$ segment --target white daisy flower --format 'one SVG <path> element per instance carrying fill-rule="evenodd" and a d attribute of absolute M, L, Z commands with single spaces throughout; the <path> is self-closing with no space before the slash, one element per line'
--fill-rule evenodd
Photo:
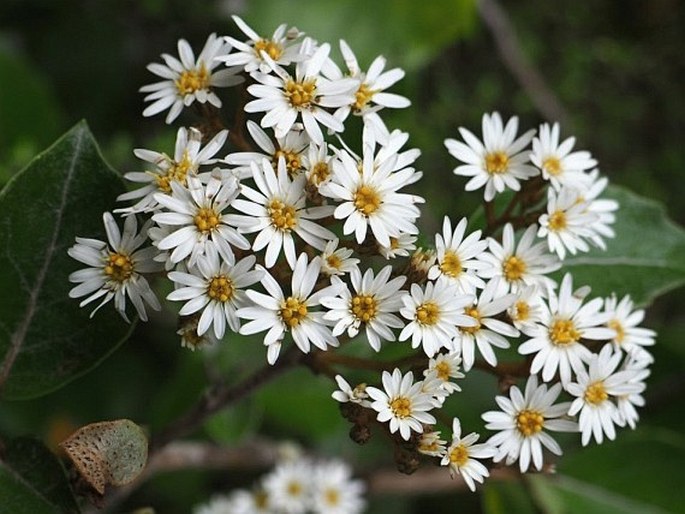
<path fill-rule="evenodd" d="M 302 34 L 294 28 L 288 29 L 286 24 L 279 25 L 270 38 L 263 38 L 251 28 L 238 16 L 233 15 L 232 18 L 238 27 L 249 39 L 245 41 L 241 41 L 232 37 L 224 37 L 232 52 L 220 55 L 215 58 L 229 67 L 241 67 L 247 74 L 257 70 L 268 74 L 272 67 L 264 57 L 265 53 L 269 60 L 285 67 L 292 62 L 300 58 L 300 44 L 298 40 Z"/>
<path fill-rule="evenodd" d="M 275 172 L 278 168 L 278 162 L 281 157 L 285 160 L 286 169 L 291 179 L 304 170 L 304 158 L 310 142 L 309 138 L 303 130 L 296 128 L 287 133 L 284 137 L 277 138 L 275 144 L 265 131 L 254 122 L 248 119 L 247 128 L 249 133 L 262 152 L 237 152 L 227 155 L 225 159 L 226 163 L 238 166 L 232 170 L 239 175 L 241 179 L 252 178 L 251 163 L 261 164 L 263 159 L 267 158 L 271 163 Z"/>
<path fill-rule="evenodd" d="M 472 177 L 465 186 L 465 191 L 473 191 L 485 186 L 484 198 L 487 202 L 492 201 L 497 193 L 502 193 L 507 188 L 517 191 L 521 188 L 519 180 L 526 180 L 538 174 L 538 170 L 528 164 L 528 153 L 526 149 L 535 134 L 535 130 L 531 130 L 517 138 L 518 119 L 515 115 L 504 125 L 499 113 L 495 112 L 490 115 L 484 113 L 482 121 L 483 143 L 477 137 L 465 128 L 459 128 L 460 133 L 466 144 L 454 139 L 446 139 L 444 143 L 451 155 L 465 164 L 454 169 L 454 174 Z"/>
<path fill-rule="evenodd" d="M 351 272 L 353 270 L 358 269 L 359 259 L 353 257 L 353 250 L 343 246 L 338 249 L 339 239 L 336 238 L 327 242 L 321 255 L 322 269 L 322 273 L 330 277 L 334 275 L 341 276 Z"/>
<path fill-rule="evenodd" d="M 284 137 L 299 118 L 309 136 L 316 144 L 322 144 L 324 139 L 319 123 L 334 132 L 340 132 L 344 130 L 343 124 L 329 112 L 327 108 L 337 108 L 350 102 L 358 83 L 357 79 L 350 78 L 332 79 L 325 76 L 327 67 L 323 66 L 329 58 L 330 45 L 322 44 L 310 57 L 296 64 L 294 78 L 283 68 L 272 62 L 272 70 L 275 75 L 253 72 L 252 77 L 259 83 L 248 86 L 248 92 L 256 98 L 245 105 L 245 113 L 266 112 L 259 124 L 264 128 L 273 127 L 276 137 Z M 269 60 L 268 56 L 261 55 Z"/>
<path fill-rule="evenodd" d="M 461 363 L 461 357 L 455 352 L 450 353 L 439 353 L 433 358 L 429 360 L 428 368 L 423 372 L 424 376 L 434 375 L 442 381 L 441 387 L 451 393 L 461 391 L 461 387 L 449 379 L 460 379 L 466 376 L 459 371 Z"/>
<path fill-rule="evenodd" d="M 461 425 L 458 418 L 454 418 L 452 428 L 453 436 L 452 441 L 441 460 L 441 465 L 445 466 L 449 466 L 451 476 L 460 475 L 471 491 L 475 491 L 476 487 L 475 482 L 483 483 L 484 478 L 489 477 L 489 472 L 485 466 L 476 459 L 485 459 L 494 457 L 496 452 L 496 448 L 487 443 L 475 444 L 479 438 L 479 434 L 475 433 L 471 433 L 463 437 L 461 434 Z"/>
<path fill-rule="evenodd" d="M 588 210 L 589 204 L 582 199 L 577 190 L 569 188 L 562 188 L 558 193 L 550 187 L 548 194 L 547 213 L 541 215 L 538 221 L 539 225 L 538 237 L 547 238 L 548 246 L 551 252 L 555 252 L 562 261 L 565 257 L 567 249 L 574 256 L 578 251 L 585 252 L 590 251 L 586 239 L 594 239 L 597 235 L 592 228 L 598 219 L 598 215 Z"/>
<path fill-rule="evenodd" d="M 193 507 L 193 514 L 235 514 L 237 509 L 236 509 L 233 497 L 235 493 L 230 496 L 219 495 L 213 497 L 206 503 Z"/>
<path fill-rule="evenodd" d="M 123 234 L 119 229 L 111 213 L 105 211 L 103 218 L 108 243 L 94 239 L 77 237 L 76 244 L 68 249 L 67 255 L 91 267 L 72 272 L 69 276 L 69 281 L 78 285 L 70 290 L 69 298 L 77 298 L 88 296 L 78 305 L 82 307 L 98 299 L 103 299 L 91 313 L 90 318 L 105 304 L 114 299 L 115 308 L 125 320 L 129 321 L 125 311 L 127 295 L 133 304 L 139 316 L 143 321 L 147 321 L 145 302 L 154 310 L 160 310 L 161 306 L 143 274 L 160 271 L 163 266 L 152 259 L 158 251 L 153 247 L 140 248 L 147 240 L 148 223 L 137 234 L 137 221 L 135 215 L 125 218 Z"/>
<path fill-rule="evenodd" d="M 435 418 L 427 412 L 434 408 L 432 396 L 421 392 L 422 382 L 413 383 L 413 372 L 408 372 L 403 376 L 399 369 L 395 369 L 392 374 L 386 371 L 382 372 L 382 381 L 384 390 L 369 386 L 366 391 L 373 400 L 371 407 L 378 412 L 377 420 L 383 423 L 389 421 L 390 432 L 394 434 L 398 430 L 403 440 L 409 440 L 412 431 L 419 433 L 423 433 L 422 423 L 429 424 L 436 424 Z"/>
<path fill-rule="evenodd" d="M 427 356 L 431 357 L 442 348 L 452 349 L 452 341 L 458 334 L 458 326 L 475 326 L 478 322 L 473 318 L 464 314 L 464 308 L 473 303 L 473 296 L 460 294 L 456 286 L 446 281 L 439 281 L 435 283 L 427 282 L 424 290 L 416 283 L 411 284 L 410 295 L 403 296 L 404 306 L 399 312 L 410 321 L 400 333 L 399 340 L 404 341 L 411 337 L 413 349 L 421 345 Z"/>
<path fill-rule="evenodd" d="M 458 336 L 454 339 L 453 347 L 462 357 L 465 371 L 470 371 L 475 361 L 475 350 L 476 346 L 487 363 L 494 367 L 497 363 L 497 358 L 492 347 L 505 349 L 510 347 L 510 342 L 503 336 L 514 337 L 519 337 L 519 331 L 509 324 L 496 318 L 498 314 L 509 308 L 516 300 L 516 295 L 512 294 L 496 297 L 497 283 L 491 281 L 481 293 L 476 302 L 464 307 L 463 314 L 477 321 L 476 326 L 460 326 Z"/>
<path fill-rule="evenodd" d="M 608 179 L 605 177 L 599 178 L 599 170 L 597 168 L 588 174 L 591 183 L 581 196 L 582 200 L 588 203 L 587 207 L 587 211 L 595 215 L 595 219 L 590 228 L 595 234 L 589 238 L 596 247 L 606 251 L 606 245 L 603 238 L 615 238 L 615 232 L 612 227 L 616 219 L 615 212 L 620 207 L 617 201 L 611 199 L 599 198 L 599 196 L 605 189 L 608 184 Z"/>
<path fill-rule="evenodd" d="M 338 277 L 333 277 L 333 283 L 340 283 L 344 285 L 336 297 L 322 297 L 321 302 L 329 311 L 324 315 L 324 319 L 335 322 L 332 332 L 334 336 L 339 336 L 346 331 L 350 338 L 356 337 L 362 327 L 370 345 L 376 352 L 380 351 L 381 341 L 395 341 L 395 335 L 391 329 L 403 328 L 404 322 L 394 314 L 403 306 L 403 298 L 407 292 L 399 290 L 406 281 L 406 276 L 399 276 L 390 280 L 393 266 L 386 266 L 375 277 L 372 269 L 367 269 L 363 276 L 358 268 L 354 268 L 350 274 L 352 293 Z"/>
<path fill-rule="evenodd" d="M 155 193 L 154 198 L 165 211 L 154 214 L 152 219 L 161 226 L 178 227 L 175 231 L 157 243 L 160 250 L 173 250 L 169 256 L 170 262 L 177 263 L 188 258 L 188 265 L 193 267 L 198 257 L 204 253 L 206 245 L 210 241 L 214 243 L 221 257 L 231 263 L 235 260 L 231 245 L 244 250 L 250 248 L 249 241 L 232 226 L 230 215 L 225 212 L 238 195 L 240 186 L 234 176 L 222 180 L 213 174 L 206 186 L 196 177 L 187 177 L 188 188 L 183 187 L 179 182 L 171 182 L 172 194 Z"/>
<path fill-rule="evenodd" d="M 353 480 L 350 467 L 340 461 L 330 461 L 317 464 L 313 471 L 312 504 L 312 511 L 318 514 L 357 514 L 362 512 L 365 506 L 363 495 L 365 488 L 363 483 L 359 480 Z"/>
<path fill-rule="evenodd" d="M 250 290 L 246 293 L 255 305 L 239 309 L 236 314 L 242 318 L 252 320 L 242 326 L 239 333 L 246 335 L 267 331 L 263 341 L 268 350 L 267 359 L 271 365 L 277 360 L 285 333 L 289 332 L 299 349 L 304 353 L 309 353 L 312 344 L 323 350 L 330 346 L 338 346 L 338 342 L 326 325 L 323 312 L 312 310 L 320 304 L 320 298 L 337 295 L 344 284 L 333 284 L 313 292 L 320 274 L 321 264 L 318 256 L 309 263 L 307 255 L 303 253 L 298 258 L 292 273 L 291 294 L 286 296 L 277 281 L 265 269 L 261 282 L 268 294 Z"/>
<path fill-rule="evenodd" d="M 416 250 L 416 244 L 417 236 L 408 234 L 401 234 L 397 237 L 390 237 L 390 246 L 378 246 L 378 252 L 387 260 L 399 257 L 408 257 L 412 251 Z"/>
<path fill-rule="evenodd" d="M 207 244 L 204 255 L 198 257 L 196 269 L 191 273 L 175 271 L 168 274 L 169 278 L 180 287 L 169 294 L 166 298 L 173 301 L 187 301 L 178 313 L 183 317 L 202 311 L 197 327 L 197 335 L 202 336 L 213 326 L 215 336 L 219 339 L 223 337 L 227 323 L 231 331 L 238 332 L 240 323 L 235 311 L 248 303 L 244 288 L 258 282 L 262 276 L 262 271 L 254 269 L 256 258 L 251 255 L 244 258 L 233 265 L 221 259 L 214 244 Z"/>
<path fill-rule="evenodd" d="M 514 230 L 511 224 L 507 223 L 503 230 L 501 244 L 493 238 L 488 238 L 489 253 L 485 252 L 479 258 L 484 262 L 489 263 L 491 267 L 480 270 L 479 275 L 484 278 L 492 279 L 498 278 L 499 287 L 495 296 L 503 295 L 510 292 L 516 293 L 525 286 L 538 286 L 538 290 L 543 294 L 547 291 L 556 287 L 555 281 L 545 276 L 561 267 L 561 263 L 556 256 L 548 253 L 544 242 L 535 243 L 538 227 L 534 225 L 529 226 L 522 235 L 517 245 L 515 239 Z"/>
<path fill-rule="evenodd" d="M 329 154 L 329 148 L 326 142 L 321 145 L 310 142 L 308 146 L 303 165 L 305 174 L 307 178 L 308 186 L 318 189 L 320 185 L 327 182 L 332 177 L 332 164 L 335 157 L 333 154 Z"/>
<path fill-rule="evenodd" d="M 439 430 L 432 432 L 424 432 L 419 438 L 417 447 L 418 452 L 429 456 L 442 458 L 445 454 L 446 450 L 446 441 L 441 439 Z"/>
<path fill-rule="evenodd" d="M 536 286 L 527 286 L 519 290 L 516 296 L 516 300 L 507 310 L 507 314 L 513 325 L 521 332 L 532 337 L 538 329 L 537 326 L 542 320 L 542 309 L 541 305 L 543 298 Z"/>
<path fill-rule="evenodd" d="M 359 404 L 365 407 L 370 407 L 370 403 L 368 400 L 369 396 L 366 392 L 366 383 L 359 384 L 353 388 L 350 385 L 341 375 L 336 375 L 335 377 L 339 390 L 334 391 L 331 396 L 337 401 L 343 403 L 351 402 Z"/>
<path fill-rule="evenodd" d="M 444 216 L 442 234 L 436 234 L 435 241 L 438 262 L 428 270 L 428 278 L 432 281 L 442 276 L 458 287 L 460 291 L 469 294 L 474 294 L 477 288 L 485 288 L 485 283 L 477 274 L 489 265 L 478 258 L 484 254 L 488 244 L 487 241 L 481 240 L 481 231 L 477 230 L 466 237 L 464 237 L 468 222 L 467 218 L 462 218 L 453 231 L 449 217 Z"/>
<path fill-rule="evenodd" d="M 154 63 L 147 66 L 147 69 L 165 80 L 141 87 L 139 91 L 147 94 L 144 100 L 152 102 L 143 112 L 143 116 L 148 117 L 170 108 L 166 118 L 168 124 L 174 121 L 185 107 L 190 106 L 196 100 L 203 104 L 207 102 L 219 109 L 223 104 L 212 88 L 232 86 L 241 83 L 244 79 L 236 74 L 241 70 L 236 68 L 230 69 L 214 70 L 220 63 L 215 60 L 216 56 L 227 51 L 224 41 L 215 34 L 211 34 L 196 61 L 191 45 L 184 39 L 178 40 L 178 51 L 180 60 L 168 54 L 161 54 L 165 64 Z"/>
<path fill-rule="evenodd" d="M 521 472 L 526 472 L 530 466 L 531 458 L 535 469 L 541 470 L 543 463 L 543 446 L 556 455 L 562 455 L 562 448 L 545 430 L 571 432 L 578 432 L 578 423 L 563 418 L 566 414 L 571 403 L 567 402 L 554 404 L 561 391 L 561 384 L 557 383 L 548 390 L 545 384 L 538 385 L 537 375 L 531 375 L 527 381 L 524 394 L 515 386 L 510 387 L 509 398 L 500 395 L 495 398 L 501 411 L 489 411 L 481 415 L 486 424 L 486 429 L 500 431 L 488 439 L 487 443 L 498 448 L 493 460 L 495 463 L 504 460 L 508 466 L 518 459 Z"/>
<path fill-rule="evenodd" d="M 336 111 L 335 116 L 344 122 L 350 113 L 357 116 L 361 116 L 365 125 L 371 127 L 377 139 L 381 141 L 387 140 L 389 133 L 384 123 L 377 113 L 385 107 L 390 108 L 406 108 L 412 103 L 405 97 L 384 91 L 404 77 L 404 71 L 399 68 L 384 71 L 386 60 L 381 56 L 376 57 L 366 73 L 361 70 L 356 57 L 350 47 L 344 40 L 340 40 L 340 49 L 348 70 L 347 76 L 359 79 L 359 85 L 350 104 L 341 107 Z"/>
<path fill-rule="evenodd" d="M 616 337 L 616 330 L 602 326 L 609 320 L 609 314 L 601 312 L 603 302 L 602 298 L 595 298 L 583 306 L 583 299 L 573 294 L 572 275 L 565 274 L 558 295 L 552 291 L 546 303 L 542 302 L 542 319 L 536 330 L 529 333 L 532 338 L 520 345 L 518 351 L 524 355 L 534 355 L 531 365 L 530 372 L 534 374 L 541 371 L 543 381 L 548 382 L 552 380 L 558 370 L 562 384 L 566 385 L 572 380 L 572 373 L 584 372 L 586 363 L 591 360 L 592 352 L 582 343 L 582 339 L 593 340 L 611 340 Z"/>
<path fill-rule="evenodd" d="M 202 133 L 193 127 L 189 129 L 182 127 L 178 130 L 173 158 L 163 153 L 142 149 L 135 149 L 134 153 L 138 158 L 154 165 L 155 169 L 142 172 L 128 172 L 123 177 L 132 182 L 146 185 L 118 196 L 117 201 L 125 201 L 139 199 L 135 204 L 130 207 L 115 210 L 114 212 L 127 214 L 153 211 L 158 209 L 158 204 L 154 197 L 156 193 L 172 194 L 171 182 L 177 182 L 187 188 L 187 176 L 197 176 L 201 166 L 211 165 L 217 162 L 214 156 L 223 146 L 229 133 L 226 129 L 217 133 L 205 147 L 201 147 Z"/>
<path fill-rule="evenodd" d="M 431 396 L 431 400 L 437 409 L 441 408 L 445 402 L 446 398 L 450 396 L 451 392 L 443 387 L 444 382 L 434 373 L 428 373 L 421 382 L 421 392 Z"/>
<path fill-rule="evenodd" d="M 583 446 L 588 444 L 592 435 L 599 445 L 603 442 L 604 434 L 609 440 L 614 440 L 616 434 L 614 425 L 625 426 L 625 420 L 613 399 L 619 396 L 641 393 L 644 388 L 644 383 L 632 381 L 637 371 L 629 370 L 616 371 L 623 355 L 621 352 L 614 353 L 612 344 L 606 344 L 601 350 L 599 354 L 593 354 L 588 371 L 582 370 L 577 371 L 577 382 L 569 383 L 565 389 L 576 398 L 569 408 L 568 415 L 579 415 L 578 425 L 582 434 L 581 441 Z"/>
<path fill-rule="evenodd" d="M 611 297 L 605 299 L 604 308 L 605 312 L 609 314 L 609 319 L 606 324 L 610 328 L 615 330 L 616 334 L 611 341 L 614 345 L 616 349 L 621 349 L 631 355 L 638 352 L 646 346 L 651 346 L 655 344 L 656 331 L 638 326 L 644 320 L 645 312 L 643 309 L 634 309 L 634 305 L 629 295 L 624 297 L 619 302 L 616 296 L 612 295 Z"/>
<path fill-rule="evenodd" d="M 564 186 L 582 189 L 588 184 L 588 178 L 584 171 L 596 166 L 597 162 L 588 151 L 581 151 L 571 152 L 575 142 L 575 137 L 570 137 L 559 144 L 559 124 L 555 123 L 551 128 L 549 124 L 545 123 L 540 126 L 539 134 L 533 139 L 532 146 L 533 150 L 530 154 L 530 159 L 541 171 L 544 179 L 550 181 L 554 189 L 558 191 Z"/>
<path fill-rule="evenodd" d="M 279 462 L 272 472 L 263 478 L 263 486 L 274 512 L 281 512 L 289 514 L 303 514 L 307 511 L 311 501 L 312 487 L 312 467 L 310 463 L 302 459 Z"/>
<path fill-rule="evenodd" d="M 414 170 L 410 168 L 392 172 L 393 161 L 387 161 L 387 164 L 377 169 L 374 164 L 374 156 L 372 147 L 366 147 L 361 165 L 361 172 L 355 159 L 345 151 L 339 151 L 339 160 L 333 162 L 334 176 L 331 181 L 321 186 L 319 190 L 322 195 L 343 202 L 335 208 L 334 215 L 336 219 L 344 219 L 343 232 L 346 235 L 354 233 L 356 240 L 359 244 L 363 243 L 369 227 L 378 244 L 386 247 L 391 245 L 390 237 L 399 237 L 401 233 L 418 234 L 418 229 L 413 223 L 421 214 L 415 204 L 423 201 L 421 197 L 396 192 L 411 182 Z"/>
<path fill-rule="evenodd" d="M 301 174 L 290 180 L 285 165 L 285 160 L 281 158 L 278 164 L 278 173 L 274 172 L 270 163 L 264 158 L 259 166 L 252 162 L 253 177 L 258 190 L 253 189 L 248 186 L 242 186 L 241 194 L 248 200 L 238 199 L 233 202 L 233 208 L 247 215 L 232 215 L 231 220 L 245 233 L 258 232 L 252 245 L 253 251 L 260 251 L 266 247 L 265 265 L 268 269 L 275 265 L 282 248 L 291 270 L 295 265 L 297 254 L 293 232 L 309 245 L 319 250 L 324 250 L 326 242 L 335 238 L 335 233 L 309 220 L 323 218 L 333 213 L 333 206 L 323 206 L 306 208 L 306 194 L 304 188 L 306 177 Z"/>

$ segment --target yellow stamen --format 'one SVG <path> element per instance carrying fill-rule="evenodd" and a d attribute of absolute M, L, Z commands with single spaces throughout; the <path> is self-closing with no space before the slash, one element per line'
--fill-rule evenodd
<path fill-rule="evenodd" d="M 441 380 L 445 381 L 449 381 L 451 373 L 451 369 L 448 363 L 443 360 L 436 364 L 435 368 L 436 374 Z"/>
<path fill-rule="evenodd" d="M 228 277 L 224 275 L 219 275 L 214 277 L 210 280 L 207 292 L 208 296 L 212 299 L 224 303 L 232 299 L 234 294 L 234 288 L 232 280 Z"/>
<path fill-rule="evenodd" d="M 307 316 L 308 310 L 305 302 L 297 298 L 289 297 L 281 303 L 280 314 L 281 320 L 290 328 L 294 328 Z"/>
<path fill-rule="evenodd" d="M 368 103 L 372 98 L 376 91 L 370 89 L 366 83 L 362 83 L 359 87 L 355 94 L 355 101 L 352 107 L 356 112 L 361 111 Z"/>
<path fill-rule="evenodd" d="M 556 319 L 553 323 L 549 330 L 549 336 L 552 343 L 558 346 L 563 346 L 575 343 L 580 339 L 582 334 L 576 329 L 572 320 L 562 319 Z"/>
<path fill-rule="evenodd" d="M 295 228 L 297 224 L 297 218 L 295 208 L 277 199 L 272 199 L 267 206 L 267 211 L 271 219 L 271 222 L 274 227 L 284 232 L 288 232 Z"/>
<path fill-rule="evenodd" d="M 459 466 L 464 466 L 469 459 L 469 455 L 468 450 L 463 444 L 459 444 L 450 451 L 449 458 L 450 462 Z"/>
<path fill-rule="evenodd" d="M 375 189 L 367 185 L 361 185 L 356 191 L 353 197 L 353 201 L 356 209 L 362 212 L 366 216 L 368 216 L 376 211 L 380 207 L 381 201 L 380 197 Z"/>
<path fill-rule="evenodd" d="M 291 79 L 285 83 L 285 95 L 293 108 L 300 109 L 309 108 L 311 103 L 315 100 L 316 94 L 316 80 L 314 79 L 306 80 L 302 82 L 296 82 Z"/>
<path fill-rule="evenodd" d="M 476 306 L 472 306 L 465 309 L 465 315 L 472 317 L 476 320 L 477 324 L 472 327 L 459 327 L 462 331 L 470 334 L 474 334 L 480 330 L 482 325 L 481 324 L 481 316 Z"/>
<path fill-rule="evenodd" d="M 254 48 L 256 54 L 261 58 L 261 52 L 264 51 L 272 60 L 277 61 L 281 56 L 283 52 L 282 46 L 278 43 L 271 40 L 261 39 L 255 43 Z"/>
<path fill-rule="evenodd" d="M 411 400 L 406 397 L 401 396 L 395 398 L 390 402 L 390 406 L 391 410 L 395 416 L 401 419 L 405 418 L 410 416 L 412 407 Z"/>
<path fill-rule="evenodd" d="M 608 394 L 606 390 L 602 381 L 598 381 L 591 384 L 586 388 L 584 396 L 585 401 L 589 403 L 594 405 L 598 405 L 602 403 L 608 399 Z"/>
<path fill-rule="evenodd" d="M 548 225 L 550 230 L 557 232 L 563 230 L 567 227 L 567 220 L 565 212 L 561 210 L 557 210 L 549 216 Z"/>
<path fill-rule="evenodd" d="M 531 436 L 541 431 L 544 426 L 544 416 L 538 411 L 526 409 L 518 413 L 516 417 L 516 422 L 517 428 L 521 434 L 527 437 Z"/>
<path fill-rule="evenodd" d="M 200 232 L 207 233 L 212 231 L 219 225 L 221 220 L 219 215 L 211 208 L 200 208 L 194 218 L 194 222 L 197 228 Z"/>
<path fill-rule="evenodd" d="M 420 305 L 416 310 L 416 319 L 420 324 L 427 325 L 434 325 L 439 321 L 441 312 L 439 307 L 435 302 L 429 301 Z"/>
<path fill-rule="evenodd" d="M 330 167 L 325 161 L 321 161 L 316 163 L 313 167 L 309 178 L 309 182 L 315 185 L 318 185 L 325 181 L 330 175 Z"/>
<path fill-rule="evenodd" d="M 370 295 L 357 295 L 351 299 L 351 309 L 354 315 L 362 322 L 368 322 L 376 317 L 377 310 L 377 303 L 374 297 Z"/>
<path fill-rule="evenodd" d="M 608 327 L 615 330 L 617 334 L 614 339 L 619 345 L 623 342 L 625 338 L 625 331 L 622 325 L 618 319 L 613 319 L 608 322 Z"/>
<path fill-rule="evenodd" d="M 287 150 L 279 149 L 274 153 L 272 161 L 274 168 L 277 168 L 278 162 L 280 157 L 283 157 L 285 161 L 286 169 L 290 178 L 292 179 L 302 169 L 302 165 L 299 154 L 292 150 Z"/>
<path fill-rule="evenodd" d="M 558 158 L 554 157 L 555 156 L 550 156 L 543 160 L 542 164 L 542 168 L 549 174 L 553 176 L 558 176 L 562 171 L 561 163 Z"/>
<path fill-rule="evenodd" d="M 192 94 L 199 90 L 201 90 L 209 88 L 210 82 L 210 75 L 203 62 L 198 70 L 186 70 L 182 72 L 180 77 L 175 82 L 176 87 L 180 95 L 184 96 L 188 94 Z"/>
<path fill-rule="evenodd" d="M 526 271 L 527 267 L 526 263 L 521 259 L 515 256 L 510 256 L 503 264 L 503 271 L 504 275 L 508 281 L 513 282 L 520 280 Z"/>
<path fill-rule="evenodd" d="M 133 262 L 128 254 L 111 252 L 108 257 L 104 269 L 105 273 L 109 279 L 121 283 L 127 281 L 133 273 L 134 269 Z"/>
<path fill-rule="evenodd" d="M 509 166 L 509 157 L 505 152 L 501 151 L 497 151 L 486 154 L 485 159 L 485 167 L 486 171 L 490 174 L 500 174 L 504 173 L 508 170 Z"/>
<path fill-rule="evenodd" d="M 446 251 L 442 261 L 439 266 L 442 273 L 450 277 L 456 278 L 462 274 L 463 268 L 459 256 L 455 253 L 450 250 Z"/>

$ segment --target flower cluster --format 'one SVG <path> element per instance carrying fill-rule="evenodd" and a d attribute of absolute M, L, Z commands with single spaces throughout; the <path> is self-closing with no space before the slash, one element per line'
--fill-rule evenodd
<path fill-rule="evenodd" d="M 195 507 L 194 514 L 357 514 L 363 511 L 365 504 L 363 496 L 365 488 L 363 482 L 352 478 L 352 472 L 349 466 L 341 460 L 315 461 L 301 457 L 279 461 L 272 471 L 263 477 L 249 490 L 236 490 L 227 495 L 216 496 L 205 504 Z"/>
<path fill-rule="evenodd" d="M 179 41 L 179 59 L 163 54 L 164 63 L 148 67 L 165 81 L 142 88 L 151 103 L 143 113 L 147 117 L 168 109 L 167 124 L 193 104 L 203 119 L 196 127 L 179 128 L 173 155 L 151 150 L 134 151 L 149 169 L 124 175 L 131 182 L 144 185 L 118 197 L 136 203 L 115 210 L 125 218 L 122 235 L 111 213 L 104 214 L 108 243 L 80 237 L 68 253 L 90 267 L 69 276 L 77 285 L 69 294 L 105 304 L 113 297 L 116 310 L 126 319 L 126 298 L 130 298 L 141 320 L 160 306 L 145 276 L 150 273 L 163 274 L 172 282 L 167 300 L 183 303 L 179 312 L 182 344 L 193 349 L 223 339 L 228 331 L 246 335 L 261 334 L 268 364 L 275 364 L 284 344 L 318 356 L 309 363 L 335 377 L 340 389 L 334 393 L 360 442 L 368 438 L 371 424 L 381 424 L 409 457 L 397 465 L 410 472 L 418 454 L 433 456 L 473 488 L 489 474 L 481 459 L 519 463 L 521 471 L 543 468 L 543 448 L 559 456 L 563 451 L 547 431 L 580 431 L 582 444 L 615 437 L 615 426 L 635 426 L 652 358 L 646 347 L 654 343 L 655 332 L 639 326 L 645 314 L 628 297 L 588 298 L 588 287 L 574 288 L 570 273 L 558 280 L 566 255 L 605 247 L 618 204 L 600 196 L 607 185 L 588 151 L 573 151 L 574 137 L 559 142 L 559 126 L 544 124 L 519 136 L 516 116 L 504 123 L 499 113 L 483 115 L 482 141 L 466 128 L 459 129 L 462 140 L 446 139 L 447 150 L 462 163 L 453 172 L 467 177 L 466 192 L 484 187 L 485 222 L 445 217 L 432 249 L 416 248 L 421 197 L 406 191 L 423 174 L 414 167 L 421 152 L 406 146 L 410 135 L 387 127 L 381 116 L 384 109 L 408 107 L 408 99 L 387 91 L 405 75 L 379 57 L 363 72 L 347 42 L 340 41 L 346 72 L 332 60 L 330 43 L 320 43 L 293 28 L 278 27 L 271 37 L 262 37 L 236 16 L 235 23 L 248 39 L 211 35 L 197 60 L 187 42 Z M 441 440 L 435 414 L 453 394 L 464 394 L 456 381 L 476 367 L 504 379 L 526 379 L 523 391 L 515 384 L 494 400 L 501 410 L 482 413 L 485 429 L 497 432 L 481 444 L 477 433 L 462 436 L 461 419 L 452 419 L 452 442 Z M 242 86 L 247 98 L 239 113 L 254 144 L 238 128 L 230 134 L 221 126 L 219 87 Z M 405 345 L 407 354 L 395 363 L 331 354 L 340 346 L 356 347 L 359 355 L 383 351 L 388 346 Z M 344 364 L 383 371 L 372 383 L 352 386 L 332 368 Z M 361 136 L 345 132 L 350 115 L 361 118 Z M 519 363 L 499 363 L 506 349 L 521 355 Z M 271 497 L 279 498 L 276 489 L 268 490 L 275 478 L 263 482 Z M 139 234 L 137 217 L 147 219 Z"/>

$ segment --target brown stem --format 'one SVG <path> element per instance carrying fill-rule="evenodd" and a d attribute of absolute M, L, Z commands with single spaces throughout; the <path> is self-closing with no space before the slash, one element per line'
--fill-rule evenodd
<path fill-rule="evenodd" d="M 481 17 L 492 35 L 503 63 L 519 83 L 537 110 L 550 121 L 558 121 L 566 126 L 569 122 L 569 117 L 561 103 L 547 84 L 543 76 L 533 65 L 524 53 L 515 29 L 506 12 L 496 0 L 478 0 L 477 5 Z"/>
<path fill-rule="evenodd" d="M 162 430 L 152 439 L 150 451 L 151 456 L 173 441 L 187 435 L 199 428 L 209 417 L 226 407 L 241 400 L 260 387 L 276 378 L 286 371 L 294 367 L 303 360 L 303 355 L 296 346 L 291 346 L 274 365 L 267 365 L 257 370 L 242 381 L 232 386 L 221 383 L 215 385 L 207 391 L 197 404 Z"/>

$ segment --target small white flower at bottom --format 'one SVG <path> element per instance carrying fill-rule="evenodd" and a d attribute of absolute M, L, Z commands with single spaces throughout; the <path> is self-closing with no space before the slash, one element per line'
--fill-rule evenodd
<path fill-rule="evenodd" d="M 378 412 L 377 420 L 383 423 L 389 421 L 390 432 L 394 433 L 399 430 L 401 437 L 405 440 L 410 440 L 411 431 L 423 433 L 422 423 L 429 424 L 436 424 L 436 419 L 426 411 L 434 409 L 433 397 L 421 391 L 422 386 L 421 382 L 414 383 L 412 371 L 403 375 L 399 369 L 395 369 L 392 374 L 384 370 L 382 380 L 384 391 L 374 387 L 367 387 L 366 391 L 373 400 L 371 407 Z"/>
<path fill-rule="evenodd" d="M 500 431 L 489 438 L 487 442 L 497 448 L 497 452 L 493 459 L 494 463 L 506 459 L 507 466 L 518 460 L 521 472 L 527 472 L 532 461 L 534 468 L 541 471 L 543 463 L 543 446 L 556 455 L 562 455 L 562 447 L 544 430 L 578 432 L 578 423 L 563 418 L 567 413 L 571 403 L 567 402 L 553 405 L 561 391 L 561 384 L 557 383 L 548 390 L 545 384 L 538 385 L 537 375 L 530 375 L 523 395 L 517 386 L 512 386 L 509 392 L 509 398 L 498 395 L 495 399 L 501 411 L 488 411 L 481 415 L 486 424 L 486 429 Z"/>
<path fill-rule="evenodd" d="M 302 459 L 279 462 L 272 472 L 263 479 L 263 487 L 269 498 L 273 511 L 291 514 L 303 514 L 307 512 L 311 497 L 312 477 L 312 467 L 310 463 Z"/>
<path fill-rule="evenodd" d="M 475 433 L 471 433 L 463 437 L 461 435 L 461 426 L 458 418 L 454 418 L 452 427 L 453 433 L 453 438 L 451 443 L 441 460 L 441 465 L 445 466 L 449 466 L 451 476 L 460 475 L 471 491 L 475 491 L 476 487 L 475 482 L 483 483 L 484 478 L 490 476 L 486 467 L 476 459 L 484 459 L 494 457 L 497 449 L 487 443 L 475 444 L 479 438 L 479 434 Z"/>
<path fill-rule="evenodd" d="M 313 475 L 314 483 L 311 494 L 312 510 L 318 514 L 357 514 L 363 511 L 365 504 L 363 497 L 364 485 L 361 481 L 351 479 L 351 469 L 345 464 L 339 461 L 331 461 L 318 464 L 314 469 Z"/>

